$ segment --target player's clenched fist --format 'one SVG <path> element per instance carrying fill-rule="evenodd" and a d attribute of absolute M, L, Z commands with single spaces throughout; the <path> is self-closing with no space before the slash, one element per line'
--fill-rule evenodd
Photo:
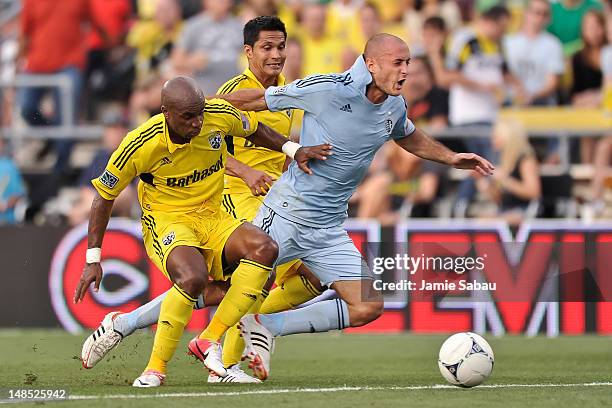
<path fill-rule="evenodd" d="M 312 174 L 312 170 L 308 166 L 308 161 L 312 159 L 322 160 L 326 160 L 328 156 L 332 155 L 332 145 L 327 143 L 319 145 L 306 147 L 303 146 L 298 149 L 295 154 L 294 159 L 297 163 L 298 167 L 303 171 L 308 174 Z"/>
<path fill-rule="evenodd" d="M 94 289 L 97 293 L 101 282 L 102 276 L 102 268 L 100 263 L 88 263 L 84 268 L 80 279 L 74 294 L 74 303 L 77 303 L 83 299 L 88 288 L 92 282 L 95 282 Z"/>

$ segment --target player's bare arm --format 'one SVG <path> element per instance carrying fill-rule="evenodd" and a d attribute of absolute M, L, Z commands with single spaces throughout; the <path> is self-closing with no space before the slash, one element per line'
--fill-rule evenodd
<path fill-rule="evenodd" d="M 105 199 L 97 193 L 92 203 L 89 221 L 88 232 L 88 248 L 101 248 L 103 237 L 107 227 L 111 214 L 114 201 Z M 94 290 L 98 291 L 101 281 L 103 272 L 100 262 L 85 263 L 81 278 L 77 286 L 74 297 L 74 302 L 77 303 L 82 300 L 90 284 L 94 281 Z"/>
<path fill-rule="evenodd" d="M 226 163 L 226 174 L 235 177 L 241 178 L 247 185 L 250 189 L 252 194 L 255 196 L 261 196 L 266 195 L 273 183 L 276 179 L 264 172 L 251 167 L 230 156 L 228 156 Z"/>
<path fill-rule="evenodd" d="M 219 98 L 227 101 L 237 108 L 244 111 L 261 111 L 268 110 L 264 95 L 265 95 L 265 89 L 241 89 L 228 94 L 216 95 L 212 97 L 208 97 L 205 99 Z"/>
<path fill-rule="evenodd" d="M 439 162 L 460 169 L 473 170 L 484 176 L 493 174 L 494 167 L 489 161 L 473 153 L 456 153 L 446 147 L 421 130 L 417 128 L 412 134 L 396 141 L 403 149 L 424 159 Z"/>
<path fill-rule="evenodd" d="M 307 174 L 312 174 L 312 170 L 308 167 L 308 163 L 311 159 L 322 160 L 326 160 L 332 153 L 332 146 L 328 143 L 314 146 L 305 147 L 287 140 L 286 138 L 264 124 L 259 123 L 257 131 L 247 138 L 256 145 L 268 148 L 268 149 L 285 153 L 296 161 L 299 168 Z M 291 147 L 298 149 L 290 152 Z"/>

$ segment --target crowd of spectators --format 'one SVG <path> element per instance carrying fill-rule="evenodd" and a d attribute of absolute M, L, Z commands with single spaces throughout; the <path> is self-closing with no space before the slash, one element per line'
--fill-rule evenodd
<path fill-rule="evenodd" d="M 539 214 L 537 203 L 547 189 L 545 178 L 539 178 L 542 166 L 560 164 L 559 139 L 533 140 L 521 122 L 497 118 L 503 107 L 556 106 L 612 110 L 612 2 L 604 0 L 364 0 L 0 0 L 0 125 L 3 129 L 51 126 L 103 125 L 104 131 L 95 147 L 87 151 L 73 134 L 18 145 L 20 149 L 34 149 L 32 155 L 18 154 L 7 135 L 0 134 L 0 223 L 54 220 L 74 224 L 86 219 L 92 192 L 88 184 L 126 131 L 160 109 L 160 84 L 177 73 L 194 76 L 206 94 L 214 94 L 221 84 L 244 69 L 246 62 L 242 52 L 242 25 L 257 15 L 278 15 L 288 27 L 287 60 L 284 71 L 289 81 L 314 73 L 340 72 L 349 67 L 361 52 L 367 39 L 377 32 L 387 32 L 405 39 L 413 55 L 404 92 L 412 121 L 436 134 L 452 127 L 460 137 L 440 139 L 452 148 L 481 154 L 498 164 L 497 176 L 489 179 L 460 175 L 434 163 L 425 163 L 391 144 L 381 149 L 368 176 L 351 201 L 351 215 L 392 224 L 406 217 L 481 217 L 502 216 L 514 225 Z M 608 217 L 609 189 L 612 185 L 612 135 L 572 139 L 570 163 L 590 165 L 593 170 L 579 199 L 590 216 Z M 70 105 L 62 104 L 58 87 L 11 86 L 15 78 L 24 74 L 62 75 L 71 81 Z M 27 190 L 34 170 L 56 183 L 43 197 L 33 200 Z M 118 215 L 134 215 L 134 192 L 128 189 Z M 48 206 L 66 189 L 71 190 L 69 206 Z M 30 209 L 15 217 L 14 207 L 29 199 Z M 64 208 L 58 217 L 37 217 L 51 208 Z M 492 129 L 489 136 L 469 134 L 473 128 Z M 299 133 L 299 114 L 293 131 Z M 39 164 L 51 163 L 41 172 Z"/>

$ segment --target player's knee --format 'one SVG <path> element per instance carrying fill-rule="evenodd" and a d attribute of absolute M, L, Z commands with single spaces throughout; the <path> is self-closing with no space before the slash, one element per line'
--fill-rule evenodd
<path fill-rule="evenodd" d="M 266 235 L 263 235 L 253 239 L 251 243 L 251 248 L 250 252 L 247 256 L 248 259 L 251 259 L 266 265 L 271 266 L 274 262 L 278 256 L 279 248 L 275 241 Z"/>
<path fill-rule="evenodd" d="M 352 327 L 357 327 L 362 326 L 371 322 L 375 320 L 382 315 L 384 305 L 382 301 L 372 301 L 370 302 L 363 302 L 349 307 L 349 313 L 350 323 Z"/>
<path fill-rule="evenodd" d="M 176 280 L 177 285 L 191 296 L 194 298 L 196 298 L 201 294 L 204 289 L 206 285 L 206 278 L 203 274 L 193 273 L 189 273 Z"/>

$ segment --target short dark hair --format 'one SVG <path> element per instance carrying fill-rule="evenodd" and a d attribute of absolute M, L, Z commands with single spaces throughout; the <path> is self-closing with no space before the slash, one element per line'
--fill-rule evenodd
<path fill-rule="evenodd" d="M 500 5 L 496 5 L 488 9 L 482 13 L 482 18 L 485 19 L 497 22 L 504 18 L 510 18 L 510 14 L 509 10 L 505 7 Z"/>
<path fill-rule="evenodd" d="M 428 27 L 436 29 L 440 31 L 446 31 L 446 23 L 444 19 L 442 17 L 438 16 L 431 16 L 426 19 L 423 23 L 423 27 Z M 546 1 L 548 0 L 543 0 Z"/>
<path fill-rule="evenodd" d="M 284 23 L 277 16 L 259 16 L 248 21 L 245 25 L 243 31 L 244 41 L 244 45 L 248 45 L 253 46 L 257 40 L 261 31 L 281 31 L 284 35 L 285 39 L 288 37 Z"/>

